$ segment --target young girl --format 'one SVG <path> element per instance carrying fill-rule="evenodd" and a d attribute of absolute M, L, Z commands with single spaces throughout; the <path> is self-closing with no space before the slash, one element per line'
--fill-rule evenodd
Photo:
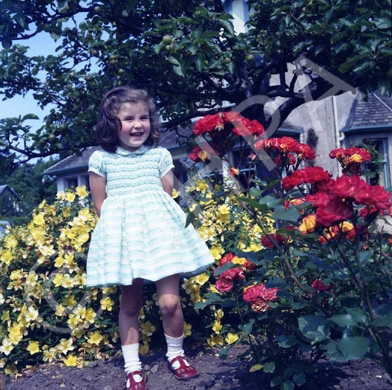
<path fill-rule="evenodd" d="M 125 86 L 112 89 L 105 95 L 101 104 L 97 128 L 97 139 L 103 150 L 94 151 L 89 161 L 90 188 L 95 208 L 100 218 L 93 233 L 87 260 L 87 285 L 96 287 L 121 286 L 121 302 L 119 318 L 119 329 L 127 377 L 126 389 L 146 390 L 146 376 L 143 372 L 139 358 L 139 326 L 138 319 L 142 304 L 142 290 L 143 280 L 154 281 L 156 285 L 159 305 L 163 319 L 163 326 L 167 343 L 167 356 L 170 368 L 177 379 L 187 379 L 199 375 L 185 358 L 183 348 L 183 316 L 179 295 L 179 277 L 199 274 L 215 262 L 203 240 L 191 225 L 185 228 L 185 214 L 171 197 L 173 185 L 173 163 L 169 151 L 161 147 L 153 147 L 159 137 L 158 115 L 153 101 L 144 91 Z"/>

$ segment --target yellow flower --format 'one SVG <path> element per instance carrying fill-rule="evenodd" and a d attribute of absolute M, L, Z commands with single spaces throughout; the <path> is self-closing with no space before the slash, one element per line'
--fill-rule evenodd
<path fill-rule="evenodd" d="M 209 278 L 209 276 L 205 273 L 201 273 L 203 274 L 198 275 L 192 279 L 196 282 L 196 283 L 202 286 L 203 285 L 207 282 L 208 282 Z"/>
<path fill-rule="evenodd" d="M 75 193 L 71 192 L 67 192 L 65 196 L 65 200 L 69 202 L 73 202 L 74 201 L 76 196 Z"/>
<path fill-rule="evenodd" d="M 211 337 L 207 342 L 211 348 L 217 345 L 223 345 L 223 341 L 224 341 L 223 337 L 220 335 L 218 335 L 214 334 L 216 335 L 211 335 Z"/>
<path fill-rule="evenodd" d="M 71 367 L 73 367 L 77 365 L 77 357 L 73 355 L 68 355 L 68 357 L 63 359 L 63 363 L 64 362 L 66 366 Z"/>
<path fill-rule="evenodd" d="M 220 260 L 222 256 L 221 255 L 226 251 L 220 246 L 212 246 L 210 249 L 210 251 L 215 260 Z"/>
<path fill-rule="evenodd" d="M 144 343 L 141 346 L 140 344 L 139 353 L 142 355 L 144 355 L 148 353 L 149 349 L 149 348 L 148 344 Z"/>
<path fill-rule="evenodd" d="M 180 192 L 173 188 L 172 193 L 172 198 L 175 199 L 179 197 L 180 196 Z"/>
<path fill-rule="evenodd" d="M 205 180 L 201 180 L 197 182 L 195 189 L 200 192 L 204 194 L 209 187 L 209 186 Z"/>
<path fill-rule="evenodd" d="M 10 353 L 13 349 L 14 348 L 12 344 L 13 344 L 9 339 L 5 338 L 4 338 L 0 347 L 0 352 L 2 352 L 6 356 L 10 354 Z"/>
<path fill-rule="evenodd" d="M 9 250 L 3 250 L 1 255 L 1 259 L 6 265 L 10 265 L 13 257 L 12 256 L 12 252 Z"/>
<path fill-rule="evenodd" d="M 65 195 L 64 191 L 60 191 L 62 192 L 58 192 L 56 196 L 58 198 L 56 199 L 63 200 L 65 199 Z"/>
<path fill-rule="evenodd" d="M 36 353 L 40 352 L 39 343 L 36 341 L 29 341 L 29 343 L 26 349 L 30 352 L 31 356 L 32 355 Z"/>
<path fill-rule="evenodd" d="M 237 334 L 229 333 L 228 333 L 225 339 L 226 343 L 228 344 L 232 344 L 238 340 L 239 336 Z"/>
<path fill-rule="evenodd" d="M 62 305 L 60 304 L 56 306 L 56 308 L 55 315 L 58 316 L 62 316 L 64 315 L 65 307 Z"/>
<path fill-rule="evenodd" d="M 82 199 L 83 199 L 90 194 L 86 191 L 86 186 L 84 185 L 81 187 L 76 187 L 75 191 L 78 196 Z"/>
<path fill-rule="evenodd" d="M 53 280 L 53 284 L 57 287 L 60 287 L 62 285 L 63 279 L 64 276 L 62 274 L 58 273 Z"/>
<path fill-rule="evenodd" d="M 100 301 L 102 309 L 105 310 L 112 311 L 113 305 L 114 307 L 114 303 L 109 296 L 104 299 L 100 299 L 102 300 Z"/>
<path fill-rule="evenodd" d="M 33 321 L 38 318 L 39 313 L 36 309 L 30 306 L 25 314 L 25 317 L 27 321 Z"/>
<path fill-rule="evenodd" d="M 10 328 L 9 329 L 9 336 L 8 336 L 11 342 L 15 345 L 16 345 L 21 341 L 23 337 L 22 330 L 21 326 L 19 324 L 15 324 Z"/>
<path fill-rule="evenodd" d="M 34 215 L 33 222 L 36 225 L 41 226 L 45 224 L 44 215 L 43 213 L 41 213 Z"/>
<path fill-rule="evenodd" d="M 56 268 L 60 268 L 63 265 L 64 261 L 64 257 L 63 259 L 62 255 L 59 255 L 55 260 L 55 264 L 54 264 Z"/>
<path fill-rule="evenodd" d="M 89 333 L 89 339 L 88 337 L 87 342 L 90 344 L 94 344 L 98 346 L 99 346 L 100 342 L 103 340 L 103 336 L 101 335 L 99 331 L 96 331 L 92 333 Z"/>
<path fill-rule="evenodd" d="M 10 314 L 9 310 L 4 310 L 2 314 L 1 319 L 3 322 L 11 320 L 10 319 L 9 313 Z"/>
<path fill-rule="evenodd" d="M 89 323 L 93 323 L 96 316 L 96 315 L 95 311 L 91 308 L 88 308 L 85 315 L 85 320 L 89 322 Z"/>
<path fill-rule="evenodd" d="M 192 325 L 190 324 L 186 324 L 188 323 L 184 322 L 184 331 L 183 329 L 184 338 L 188 337 L 186 336 L 191 336 L 192 333 L 191 328 L 192 330 Z"/>
<path fill-rule="evenodd" d="M 220 322 L 220 320 L 216 320 L 214 323 L 213 328 L 212 326 L 213 331 L 217 334 L 219 334 L 222 328 L 222 326 Z"/>
<path fill-rule="evenodd" d="M 43 200 L 39 205 L 38 207 L 39 209 L 43 208 L 46 204 L 46 200 Z"/>
<path fill-rule="evenodd" d="M 147 336 L 151 336 L 156 329 L 149 320 L 146 322 L 140 324 L 141 333 Z"/>
<path fill-rule="evenodd" d="M 72 307 L 78 302 L 75 299 L 73 295 L 71 295 L 67 296 L 63 301 L 63 304 L 68 307 Z"/>

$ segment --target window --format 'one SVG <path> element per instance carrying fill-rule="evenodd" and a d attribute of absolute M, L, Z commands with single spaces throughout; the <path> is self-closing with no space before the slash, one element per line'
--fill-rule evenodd
<path fill-rule="evenodd" d="M 377 174 L 373 177 L 368 179 L 371 185 L 380 185 L 386 188 L 390 188 L 390 181 L 388 165 L 388 156 L 387 143 L 387 139 L 371 139 L 372 144 L 377 152 L 379 161 L 381 165 Z M 368 169 L 372 170 L 372 164 L 368 164 Z"/>
<path fill-rule="evenodd" d="M 71 178 L 67 178 L 66 181 L 66 189 L 71 189 L 71 188 L 75 189 L 78 185 L 78 182 L 77 177 L 73 177 Z"/>

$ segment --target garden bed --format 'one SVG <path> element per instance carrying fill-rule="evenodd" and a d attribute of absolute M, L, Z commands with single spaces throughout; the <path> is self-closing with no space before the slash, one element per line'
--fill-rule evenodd
<path fill-rule="evenodd" d="M 152 352 L 142 359 L 144 367 L 148 374 L 148 390 L 160 390 L 164 389 L 181 390 L 228 389 L 233 390 L 260 390 L 268 388 L 270 376 L 261 372 L 249 373 L 246 364 L 235 359 L 238 349 L 232 348 L 228 359 L 222 361 L 218 356 L 218 350 L 204 351 L 201 346 L 188 351 L 188 355 L 201 374 L 199 377 L 186 382 L 177 381 L 169 371 L 163 351 Z M 25 376 L 13 382 L 9 377 L 1 376 L 0 383 L 0 390 L 14 390 L 63 389 L 88 390 L 92 389 L 107 390 L 113 390 L 122 389 L 124 381 L 123 362 L 122 357 L 115 357 L 107 362 L 99 361 L 91 362 L 88 367 L 81 369 L 61 366 L 56 364 L 43 365 L 25 373 Z M 306 390 L 337 390 L 342 389 L 365 390 L 387 390 L 392 389 L 392 383 L 384 372 L 374 362 L 367 360 L 360 360 L 341 364 L 324 362 L 319 364 L 319 370 L 301 389 Z"/>

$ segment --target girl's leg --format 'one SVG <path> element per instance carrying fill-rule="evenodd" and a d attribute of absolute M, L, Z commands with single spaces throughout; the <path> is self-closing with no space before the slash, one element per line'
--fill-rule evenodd
<path fill-rule="evenodd" d="M 160 280 L 156 282 L 159 306 L 163 317 L 163 324 L 168 350 L 166 355 L 170 364 L 171 368 L 177 379 L 185 380 L 197 376 L 198 374 L 197 370 L 184 358 L 183 343 L 183 333 L 184 321 L 179 293 L 179 275 L 176 274 Z"/>
<path fill-rule="evenodd" d="M 165 334 L 173 338 L 180 338 L 183 334 L 184 321 L 179 294 L 179 275 L 177 274 L 161 279 L 156 282 L 157 291 L 159 307 L 163 317 L 163 326 Z"/>
<path fill-rule="evenodd" d="M 119 326 L 120 336 L 125 365 L 125 370 L 127 374 L 136 371 L 141 371 L 141 363 L 139 357 L 139 323 L 138 319 L 142 304 L 142 291 L 143 279 L 135 279 L 132 285 L 128 286 L 121 286 L 121 300 L 119 318 Z M 142 377 L 139 375 L 134 379 L 138 382 L 142 381 Z"/>

